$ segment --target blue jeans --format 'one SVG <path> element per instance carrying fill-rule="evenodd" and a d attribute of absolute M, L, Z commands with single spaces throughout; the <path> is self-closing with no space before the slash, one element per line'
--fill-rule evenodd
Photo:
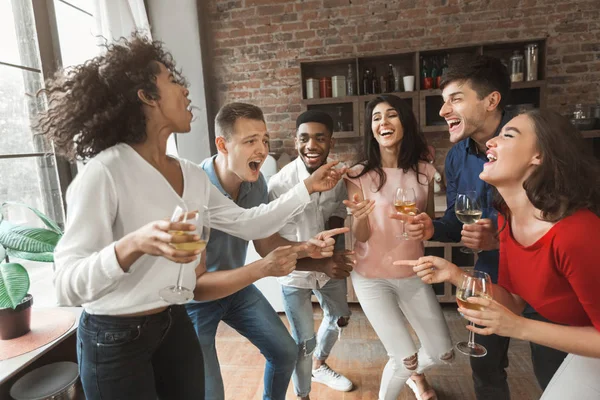
<path fill-rule="evenodd" d="M 312 361 L 311 356 L 314 352 L 314 357 L 319 360 L 326 360 L 337 339 L 341 329 L 346 325 L 350 312 L 347 301 L 347 288 L 345 279 L 330 279 L 321 289 L 307 289 L 288 286 L 282 286 L 285 311 L 291 327 L 292 335 L 298 347 L 298 359 L 292 378 L 297 396 L 304 397 L 309 395 L 311 387 L 312 369 Z M 314 293 L 317 298 L 324 313 L 323 319 L 316 337 L 314 330 L 313 310 L 310 296 Z"/>
<path fill-rule="evenodd" d="M 247 338 L 259 349 L 266 359 L 266 363 L 264 375 L 264 400 L 284 400 L 291 376 L 297 358 L 296 346 L 287 329 L 277 314 L 262 294 L 253 284 L 231 295 L 219 300 L 200 303 L 189 303 L 185 305 L 189 316 L 193 323 L 204 355 L 205 375 L 205 400 L 224 400 L 224 388 L 218 359 L 215 344 L 216 331 L 220 321 L 223 321 Z"/>
<path fill-rule="evenodd" d="M 196 339 L 192 325 L 182 306 L 173 306 L 160 313 L 141 317 L 127 317 L 91 315 L 84 311 L 81 317 L 77 333 L 77 353 L 81 379 L 86 398 L 90 400 L 110 399 L 139 400 L 158 399 L 203 399 L 204 390 L 202 353 Z"/>

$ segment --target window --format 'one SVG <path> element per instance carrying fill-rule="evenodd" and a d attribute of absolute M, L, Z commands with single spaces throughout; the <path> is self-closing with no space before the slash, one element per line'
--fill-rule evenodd
<path fill-rule="evenodd" d="M 51 76 L 62 55 L 65 66 L 79 64 L 96 55 L 97 49 L 92 31 L 94 20 L 92 13 L 93 0 L 0 0 L 0 41 L 2 45 L 0 56 L 0 202 L 18 201 L 39 209 L 61 224 L 64 220 L 63 194 L 72 177 L 71 168 L 68 163 L 54 155 L 52 145 L 42 137 L 33 134 L 31 125 L 39 111 L 45 109 L 44 99 L 34 94 L 43 87 L 44 78 Z M 33 223 L 35 217 L 21 208 L 10 207 L 4 210 L 7 218 L 16 223 Z M 61 49 L 61 54 L 54 54 L 53 38 Z M 56 24 L 49 20 L 52 15 L 56 16 Z M 56 25 L 58 31 L 52 29 Z"/>

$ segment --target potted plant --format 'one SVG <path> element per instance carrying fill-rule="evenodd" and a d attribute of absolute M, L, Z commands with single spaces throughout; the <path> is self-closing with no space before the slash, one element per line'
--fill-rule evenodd
<path fill-rule="evenodd" d="M 39 211 L 33 208 L 19 203 L 7 202 L 2 204 L 2 209 L 7 205 L 19 206 L 28 208 L 38 216 L 47 228 L 38 228 L 15 225 L 4 219 L 3 215 L 0 211 L 0 339 L 5 340 L 12 339 L 23 335 L 30 331 L 31 309 L 33 298 L 28 292 L 30 284 L 28 272 L 21 264 L 9 262 L 11 257 L 33 261 L 44 262 L 53 262 L 53 252 L 63 233 L 58 224 Z"/>

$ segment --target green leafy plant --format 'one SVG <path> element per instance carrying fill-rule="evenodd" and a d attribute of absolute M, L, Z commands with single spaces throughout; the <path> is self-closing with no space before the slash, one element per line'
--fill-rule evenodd
<path fill-rule="evenodd" d="M 0 267 L 0 309 L 7 308 L 16 308 L 26 296 L 30 285 L 29 275 L 21 264 L 9 262 L 11 257 L 42 262 L 53 262 L 53 252 L 63 233 L 58 224 L 36 209 L 20 203 L 8 202 L 2 204 L 2 208 L 7 205 L 26 207 L 37 215 L 47 228 L 36 228 L 12 224 L 4 219 L 0 212 L 0 258 L 1 262 Z"/>

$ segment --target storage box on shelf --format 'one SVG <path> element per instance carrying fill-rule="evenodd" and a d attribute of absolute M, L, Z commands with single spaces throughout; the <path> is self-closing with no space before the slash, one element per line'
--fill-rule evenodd
<path fill-rule="evenodd" d="M 524 54 L 526 45 L 534 43 L 537 47 L 537 80 L 526 81 L 526 70 L 522 81 L 512 83 L 508 104 L 512 107 L 546 107 L 546 83 L 545 79 L 546 45 L 545 39 L 534 38 L 529 40 L 464 46 L 460 47 L 432 49 L 373 56 L 363 56 L 334 60 L 301 62 L 301 77 L 303 84 L 303 97 L 302 104 L 304 109 L 321 109 L 330 113 L 335 121 L 337 114 L 336 105 L 344 105 L 343 113 L 352 112 L 352 116 L 344 115 L 344 121 L 352 121 L 352 129 L 333 134 L 337 137 L 354 137 L 363 136 L 364 112 L 366 103 L 377 95 L 373 93 L 373 83 L 367 82 L 369 75 L 372 79 L 374 69 L 379 89 L 407 100 L 411 106 L 423 132 L 443 132 L 448 130 L 446 123 L 438 114 L 443 102 L 436 77 L 430 75 L 440 76 L 449 61 L 458 56 L 481 54 L 492 55 L 503 60 L 511 72 L 511 58 L 515 51 Z M 353 94 L 339 97 L 315 98 L 307 99 L 306 82 L 308 78 L 318 79 L 340 75 L 350 76 L 353 87 Z M 414 75 L 414 90 L 406 93 L 402 77 Z M 353 103 L 352 109 L 344 104 Z"/>

